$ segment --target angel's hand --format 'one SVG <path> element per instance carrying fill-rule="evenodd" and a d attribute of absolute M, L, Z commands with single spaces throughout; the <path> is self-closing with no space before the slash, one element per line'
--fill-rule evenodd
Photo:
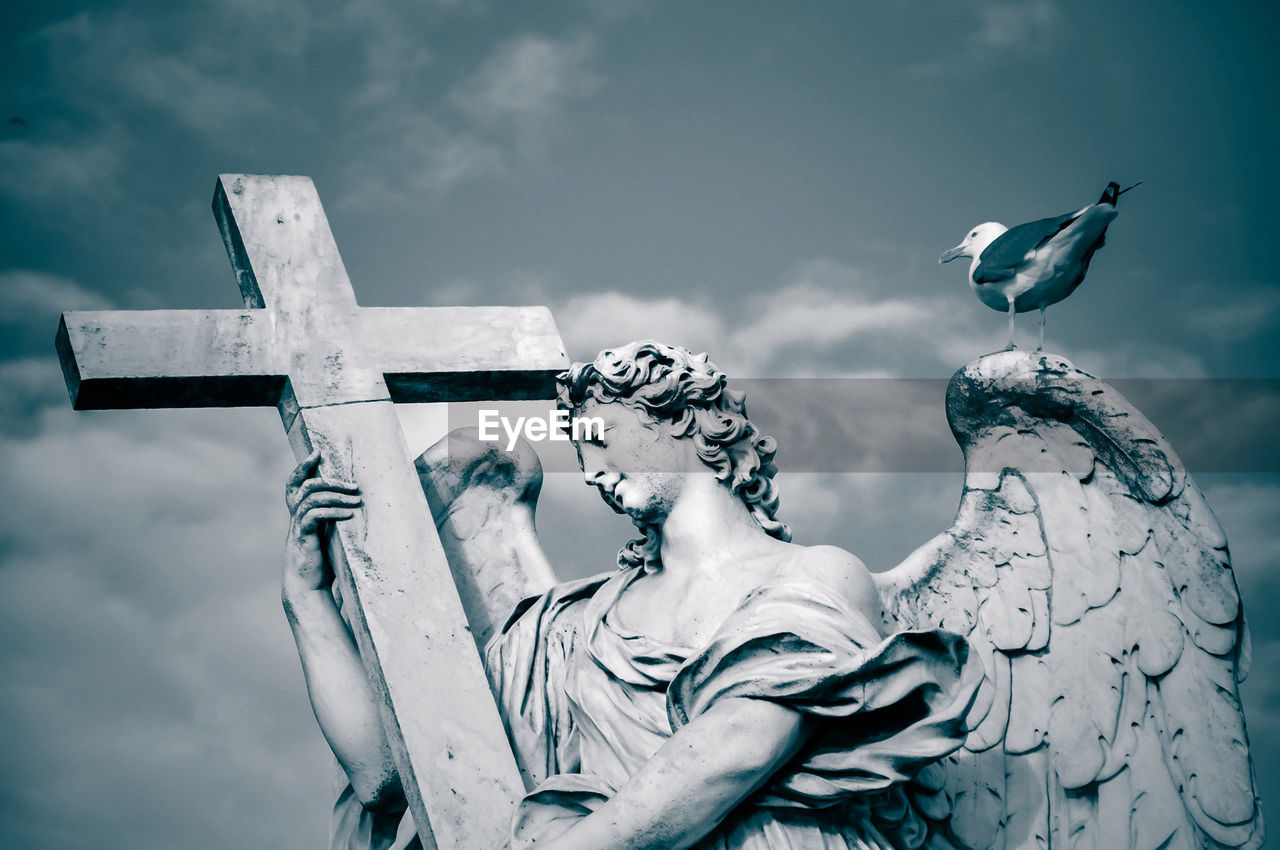
<path fill-rule="evenodd" d="M 322 539 L 331 523 L 351 518 L 362 504 L 359 488 L 354 483 L 323 478 L 318 473 L 320 454 L 316 449 L 295 468 L 286 485 L 286 504 L 290 512 L 290 521 L 286 544 L 283 584 L 285 593 L 316 590 L 329 587 L 333 577 Z"/>

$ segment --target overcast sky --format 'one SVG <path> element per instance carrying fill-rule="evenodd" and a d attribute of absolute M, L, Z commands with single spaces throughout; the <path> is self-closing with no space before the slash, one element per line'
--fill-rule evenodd
<path fill-rule="evenodd" d="M 1273 449 L 1280 290 L 1275 272 L 1278 12 L 1274 3 L 1108 2 L 689 3 L 600 0 L 531 3 L 244 0 L 72 4 L 55 0 L 6 7 L 0 48 L 0 474 L 16 491 L 0 518 L 0 725 L 6 736 L 0 783 L 0 845 L 31 848 L 322 847 L 330 802 L 328 751 L 315 727 L 278 597 L 284 480 L 292 461 L 274 410 L 73 413 L 51 344 L 62 309 L 237 308 L 240 299 L 209 208 L 217 173 L 293 173 L 313 176 L 362 305 L 549 304 L 574 359 L 640 336 L 706 349 L 730 374 L 752 378 L 882 376 L 940 379 L 1004 341 L 1005 320 L 972 297 L 961 264 L 939 267 L 935 259 L 981 220 L 1014 224 L 1092 203 L 1109 180 L 1134 183 L 1082 289 L 1049 312 L 1048 347 L 1103 378 L 1252 379 L 1248 406 L 1168 404 L 1169 433 L 1231 460 L 1193 470 L 1228 533 L 1254 636 L 1254 676 L 1242 687 L 1256 755 L 1280 750 L 1280 476 Z M 783 512 L 802 542 L 837 542 L 884 569 L 946 526 L 959 496 L 959 476 L 940 471 L 783 474 Z M 571 474 L 549 480 L 539 525 L 557 566 L 566 577 L 604 570 L 629 531 Z M 946 440 L 941 398 L 925 395 L 907 437 Z M 404 420 L 421 448 L 442 431 L 444 413 L 416 408 Z M 1280 766 L 1263 757 L 1257 767 L 1264 797 L 1280 796 Z M 1019 338 L 1033 341 L 1034 317 L 1022 317 Z"/>

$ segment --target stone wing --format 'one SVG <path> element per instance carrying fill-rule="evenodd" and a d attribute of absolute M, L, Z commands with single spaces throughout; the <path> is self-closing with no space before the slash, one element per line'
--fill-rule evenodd
<path fill-rule="evenodd" d="M 953 525 L 878 579 L 891 628 L 946 628 L 964 634 L 982 659 L 987 677 L 972 712 L 966 746 L 919 777 L 908 792 L 929 828 L 931 847 L 992 848 L 1143 848 L 1260 847 L 1264 836 L 1238 689 L 1248 663 L 1248 636 L 1224 533 L 1197 488 L 1159 432 L 1111 387 L 1054 356 L 1011 351 L 983 357 L 955 375 L 947 393 L 948 417 L 967 461 L 964 493 Z"/>
<path fill-rule="evenodd" d="M 460 428 L 451 432 L 424 452 L 415 464 L 475 640 L 482 656 L 489 638 L 504 625 L 519 603 L 550 588 L 556 579 L 537 538 L 534 521 L 536 504 L 543 478 L 541 464 L 533 447 L 521 438 L 512 452 L 504 451 L 498 442 L 480 441 L 476 428 Z"/>

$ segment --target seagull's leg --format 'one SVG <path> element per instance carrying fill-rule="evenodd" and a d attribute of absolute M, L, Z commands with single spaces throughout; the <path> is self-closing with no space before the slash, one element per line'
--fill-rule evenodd
<path fill-rule="evenodd" d="M 1040 306 L 1039 331 L 1039 344 L 1036 350 L 1038 351 L 1042 351 L 1044 346 L 1044 337 L 1046 321 L 1046 306 Z"/>
<path fill-rule="evenodd" d="M 1016 348 L 1014 340 L 1014 328 L 1015 306 L 1014 298 L 1011 295 L 1008 299 L 1008 344 L 1005 350 L 1012 350 Z"/>

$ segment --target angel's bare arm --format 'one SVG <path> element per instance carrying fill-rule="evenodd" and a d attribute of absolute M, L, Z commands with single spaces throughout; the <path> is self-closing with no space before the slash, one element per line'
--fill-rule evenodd
<path fill-rule="evenodd" d="M 282 600 L 298 649 L 313 710 L 322 731 L 362 804 L 372 808 L 403 806 L 403 791 L 352 634 L 342 619 L 330 589 L 332 576 L 320 538 L 321 524 L 350 518 L 361 505 L 359 491 L 353 484 L 328 480 L 317 476 L 319 453 L 313 453 L 296 468 L 287 485 L 286 498 L 291 517 L 286 547 Z"/>
<path fill-rule="evenodd" d="M 813 735 L 819 720 L 769 700 L 740 697 L 719 700 L 677 731 L 605 805 L 569 830 L 558 842 L 554 842 L 545 850 L 687 848 L 706 836 L 737 806 L 767 782 Z M 879 597 L 866 567 L 853 555 L 835 546 L 814 546 L 792 563 L 779 580 L 828 588 L 842 595 L 875 628 L 881 616 Z"/>
<path fill-rule="evenodd" d="M 762 785 L 796 753 L 813 732 L 814 719 L 773 702 L 749 698 L 730 698 L 719 701 L 676 732 L 607 803 L 548 846 L 544 850 L 656 850 L 688 848 L 707 835 L 738 805 Z"/>

